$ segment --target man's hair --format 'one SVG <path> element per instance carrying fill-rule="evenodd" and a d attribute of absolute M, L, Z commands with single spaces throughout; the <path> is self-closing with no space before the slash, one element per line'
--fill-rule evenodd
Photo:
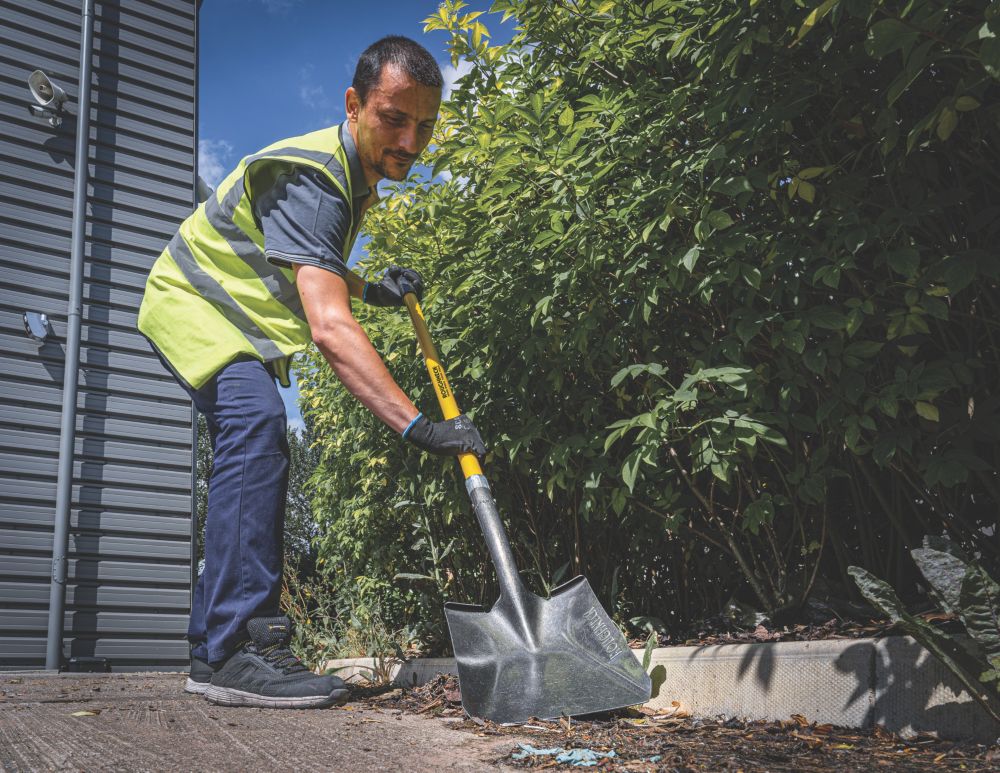
<path fill-rule="evenodd" d="M 366 102 L 370 90 L 379 83 L 383 68 L 390 64 L 398 67 L 410 77 L 422 85 L 441 88 L 443 81 L 440 69 L 434 58 L 423 46 L 404 36 L 393 35 L 382 38 L 371 45 L 361 54 L 354 75 L 352 84 L 362 105 Z"/>

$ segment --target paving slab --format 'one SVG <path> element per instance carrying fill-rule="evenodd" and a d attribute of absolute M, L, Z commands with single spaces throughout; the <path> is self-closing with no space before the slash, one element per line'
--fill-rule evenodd
<path fill-rule="evenodd" d="M 517 748 L 517 738 L 492 738 L 454 729 L 440 720 L 355 705 L 321 710 L 274 710 L 220 707 L 182 691 L 186 674 L 156 674 L 46 675 L 0 676 L 0 767 L 5 771 L 67 770 L 99 771 L 151 771 L 174 770 L 227 771 L 262 769 L 308 771 L 406 771 L 419 772 L 511 770 L 500 762 Z"/>

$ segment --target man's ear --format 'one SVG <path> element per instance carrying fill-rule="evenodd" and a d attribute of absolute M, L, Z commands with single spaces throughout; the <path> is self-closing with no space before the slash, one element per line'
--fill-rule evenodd
<path fill-rule="evenodd" d="M 345 91 L 345 108 L 348 119 L 356 122 L 361 108 L 361 102 L 357 92 L 352 85 Z"/>

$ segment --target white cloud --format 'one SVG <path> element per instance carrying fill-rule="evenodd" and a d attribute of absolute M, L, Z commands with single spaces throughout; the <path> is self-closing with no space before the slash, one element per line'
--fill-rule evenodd
<path fill-rule="evenodd" d="M 290 9 L 298 4 L 301 0 L 259 0 L 267 12 L 274 15 L 281 15 L 287 13 Z"/>
<path fill-rule="evenodd" d="M 300 86 L 300 97 L 305 106 L 311 109 L 326 107 L 327 103 L 324 87 L 308 84 L 304 84 Z"/>
<path fill-rule="evenodd" d="M 458 80 L 472 70 L 472 63 L 462 59 L 456 67 L 450 64 L 443 66 L 442 71 L 443 82 L 442 95 L 442 99 L 448 99 Z"/>
<path fill-rule="evenodd" d="M 224 140 L 199 139 L 197 163 L 198 175 L 214 189 L 230 170 L 230 162 L 234 150 L 231 144 Z"/>
<path fill-rule="evenodd" d="M 314 77 L 315 67 L 310 63 L 300 69 L 300 78 L 299 93 L 302 103 L 311 110 L 330 110 L 330 101 L 325 93 L 324 85 L 316 83 Z"/>

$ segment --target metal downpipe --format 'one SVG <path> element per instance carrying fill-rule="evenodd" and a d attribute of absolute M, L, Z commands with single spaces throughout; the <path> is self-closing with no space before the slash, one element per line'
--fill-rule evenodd
<path fill-rule="evenodd" d="M 45 669 L 55 670 L 61 667 L 67 565 L 67 554 L 73 478 L 77 391 L 80 350 L 85 235 L 86 231 L 86 202 L 89 156 L 89 139 L 94 13 L 94 0 L 83 0 L 82 6 L 77 128 L 76 134 L 74 189 L 67 330 L 63 390 L 52 557 L 52 564 Z"/>

